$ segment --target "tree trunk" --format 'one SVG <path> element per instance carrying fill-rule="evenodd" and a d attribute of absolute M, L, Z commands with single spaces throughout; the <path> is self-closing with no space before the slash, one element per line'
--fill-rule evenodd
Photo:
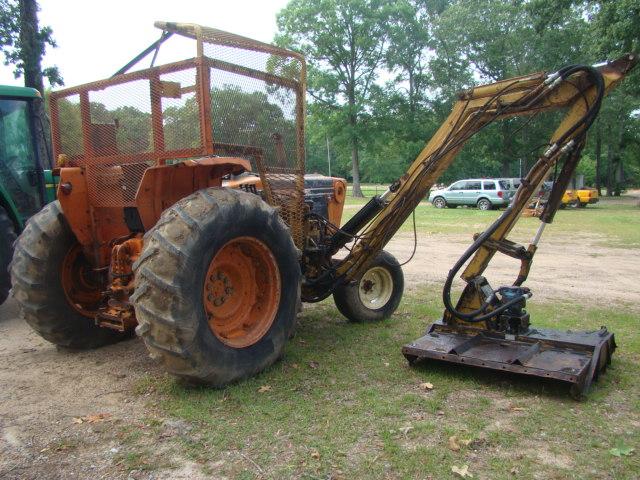
<path fill-rule="evenodd" d="M 610 142 L 608 142 L 607 147 L 607 177 L 606 182 L 607 196 L 609 197 L 613 196 L 613 179 L 614 175 L 613 162 L 613 150 Z"/>
<path fill-rule="evenodd" d="M 41 67 L 40 48 L 38 36 L 39 32 L 37 14 L 38 8 L 36 0 L 19 0 L 20 18 L 20 29 L 21 59 L 24 64 L 23 68 L 24 70 L 25 86 L 31 87 L 37 89 L 42 95 L 44 92 L 43 78 Z"/>
<path fill-rule="evenodd" d="M 409 69 L 409 102 L 409 113 L 410 117 L 409 119 L 411 127 L 413 128 L 415 119 L 416 105 L 415 92 L 414 77 L 413 69 Z"/>
<path fill-rule="evenodd" d="M 351 139 L 352 155 L 351 153 L 352 161 L 352 197 L 362 197 L 364 196 L 361 189 L 360 182 L 359 157 L 359 149 L 357 133 L 356 129 L 357 125 L 357 115 L 355 111 L 355 93 L 352 88 L 349 95 L 349 120 Z"/>
<path fill-rule="evenodd" d="M 619 122 L 618 129 L 618 137 L 615 141 L 610 137 L 613 135 L 609 135 L 609 141 L 607 147 L 608 166 L 607 171 L 607 196 L 619 196 L 621 192 L 622 173 L 622 152 L 624 148 L 624 133 L 625 115 L 621 114 L 618 118 Z"/>
<path fill-rule="evenodd" d="M 507 120 L 503 120 L 501 123 L 501 127 L 503 140 L 503 151 L 501 157 L 501 177 L 510 177 L 510 162 L 514 160 L 513 151 L 513 139 L 511 133 L 511 129 L 509 124 Z"/>
<path fill-rule="evenodd" d="M 622 187 L 624 182 L 623 167 L 623 153 L 625 145 L 624 133 L 625 129 L 625 124 L 627 116 L 621 113 L 619 116 L 619 130 L 615 154 L 615 166 L 613 174 L 614 174 L 614 196 L 620 196 Z"/>
<path fill-rule="evenodd" d="M 37 13 L 38 9 L 37 0 L 19 0 L 21 58 L 23 65 L 25 86 L 37 89 L 42 96 L 43 100 L 32 102 L 33 130 L 39 158 L 44 169 L 55 167 L 50 154 L 51 150 L 49 122 L 44 107 L 44 89 L 41 61 L 42 46 L 39 37 L 39 31 Z"/>
<path fill-rule="evenodd" d="M 601 155 L 602 146 L 601 135 L 601 129 L 599 121 L 596 128 L 595 151 L 595 187 L 598 193 L 598 197 L 602 195 L 600 175 Z"/>
<path fill-rule="evenodd" d="M 361 189 L 360 182 L 359 162 L 359 158 L 358 141 L 357 136 L 353 135 L 352 138 L 352 178 L 353 176 L 352 185 L 352 197 L 362 197 L 364 196 Z"/>

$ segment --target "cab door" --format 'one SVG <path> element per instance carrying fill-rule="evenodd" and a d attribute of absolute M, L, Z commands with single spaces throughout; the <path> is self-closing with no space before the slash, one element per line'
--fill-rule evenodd
<path fill-rule="evenodd" d="M 30 107 L 29 99 L 5 97 L 0 99 L 0 180 L 15 206 L 22 222 L 39 210 L 43 204 L 42 191 L 42 169 L 37 160 L 32 130 Z"/>

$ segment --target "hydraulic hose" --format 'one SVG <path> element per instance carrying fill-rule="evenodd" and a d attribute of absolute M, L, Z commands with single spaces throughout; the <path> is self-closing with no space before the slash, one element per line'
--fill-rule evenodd
<path fill-rule="evenodd" d="M 443 300 L 446 310 L 455 317 L 471 323 L 481 322 L 496 316 L 503 311 L 529 297 L 531 294 L 523 294 L 501 305 L 489 312 L 485 313 L 490 302 L 486 301 L 479 308 L 470 312 L 459 312 L 453 305 L 451 299 L 451 288 L 455 276 L 465 263 L 499 227 L 512 210 L 510 205 L 497 220 L 484 232 L 479 236 L 457 261 L 449 272 L 443 290 Z M 559 77 L 563 80 L 578 72 L 583 71 L 589 76 L 597 91 L 595 100 L 589 107 L 582 118 L 576 123 L 556 141 L 556 145 L 562 145 L 580 127 L 584 126 L 583 136 L 590 127 L 598 114 L 604 94 L 605 89 L 603 76 L 599 71 L 590 66 L 572 65 L 561 69 L 557 72 Z"/>
<path fill-rule="evenodd" d="M 589 76 L 597 90 L 596 98 L 583 117 L 566 132 L 556 143 L 561 144 L 575 132 L 579 128 L 584 125 L 585 127 L 584 131 L 586 132 L 590 127 L 595 119 L 600 109 L 605 90 L 604 80 L 602 74 L 597 70 L 590 66 L 575 66 L 565 71 L 561 74 L 561 78 L 565 80 L 576 72 L 583 71 Z"/>
<path fill-rule="evenodd" d="M 497 229 L 505 218 L 511 213 L 513 207 L 509 206 L 497 220 L 484 232 L 479 236 L 457 261 L 449 272 L 443 290 L 443 300 L 446 310 L 456 317 L 471 323 L 481 322 L 493 317 L 524 299 L 528 298 L 528 295 L 521 295 L 500 306 L 488 313 L 484 313 L 489 304 L 486 301 L 479 309 L 466 313 L 456 310 L 451 301 L 451 289 L 454 278 L 456 274 L 464 264 L 480 247 Z"/>

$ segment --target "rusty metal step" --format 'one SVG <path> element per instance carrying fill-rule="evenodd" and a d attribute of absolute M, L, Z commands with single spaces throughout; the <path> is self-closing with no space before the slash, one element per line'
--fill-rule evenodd
<path fill-rule="evenodd" d="M 96 325 L 103 328 L 107 328 L 121 332 L 125 332 L 128 327 L 120 316 L 111 315 L 107 313 L 103 312 L 99 312 L 95 317 L 95 321 Z"/>

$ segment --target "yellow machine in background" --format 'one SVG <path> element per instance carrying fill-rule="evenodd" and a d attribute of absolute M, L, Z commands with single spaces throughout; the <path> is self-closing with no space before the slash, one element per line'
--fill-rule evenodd
<path fill-rule="evenodd" d="M 593 188 L 584 188 L 580 189 L 572 190 L 567 190 L 566 194 L 569 194 L 573 197 L 574 205 L 575 206 L 582 208 L 586 207 L 589 204 L 594 204 L 598 202 L 599 198 L 598 191 Z"/>

